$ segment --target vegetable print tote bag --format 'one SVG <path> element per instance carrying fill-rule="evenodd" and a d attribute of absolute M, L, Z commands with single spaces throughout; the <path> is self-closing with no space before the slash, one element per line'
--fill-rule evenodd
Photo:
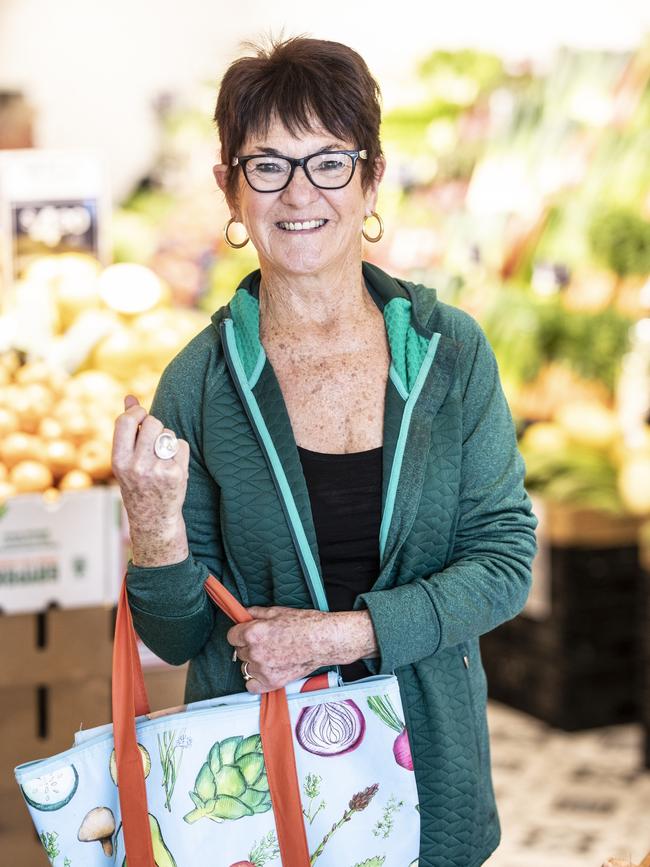
<path fill-rule="evenodd" d="M 420 827 L 417 791 L 397 679 L 392 676 L 375 676 L 343 686 L 331 685 L 326 674 L 278 691 L 259 696 L 243 693 L 150 714 L 124 584 L 118 608 L 113 665 L 113 724 L 77 733 L 73 748 L 56 756 L 18 766 L 15 775 L 49 860 L 54 867 L 348 867 L 417 867 Z M 237 623 L 250 619 L 247 611 L 211 576 L 205 586 L 212 599 Z"/>

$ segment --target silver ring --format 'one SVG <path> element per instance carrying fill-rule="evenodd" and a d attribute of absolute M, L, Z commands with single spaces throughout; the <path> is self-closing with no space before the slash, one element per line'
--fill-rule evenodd
<path fill-rule="evenodd" d="M 254 679 L 252 675 L 251 676 L 248 669 L 249 661 L 244 661 L 241 667 L 242 675 L 245 682 L 250 681 L 248 680 Z"/>
<path fill-rule="evenodd" d="M 237 661 L 237 648 L 235 648 L 233 652 L 232 659 L 232 661 L 233 663 Z"/>
<path fill-rule="evenodd" d="M 157 457 L 163 460 L 170 460 L 178 453 L 178 440 L 174 433 L 170 431 L 162 431 L 156 438 L 154 442 L 154 451 Z"/>

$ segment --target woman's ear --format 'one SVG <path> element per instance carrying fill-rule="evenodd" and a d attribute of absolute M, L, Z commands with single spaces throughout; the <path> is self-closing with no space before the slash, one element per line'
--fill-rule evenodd
<path fill-rule="evenodd" d="M 385 157 L 381 156 L 376 159 L 373 178 L 370 182 L 366 191 L 366 202 L 367 216 L 375 210 L 378 193 L 378 189 L 385 172 L 386 166 L 386 162 Z"/>
<path fill-rule="evenodd" d="M 225 198 L 233 218 L 236 219 L 237 216 L 235 212 L 234 203 L 231 201 L 227 185 L 228 166 L 222 163 L 213 165 L 213 172 L 215 179 Z"/>

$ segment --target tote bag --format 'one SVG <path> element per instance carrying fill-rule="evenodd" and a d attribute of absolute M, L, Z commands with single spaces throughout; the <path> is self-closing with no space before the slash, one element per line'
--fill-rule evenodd
<path fill-rule="evenodd" d="M 244 692 L 150 714 L 136 641 L 124 584 L 118 606 L 113 663 L 113 723 L 77 733 L 72 748 L 53 757 L 20 765 L 14 772 L 43 845 L 53 867 L 279 867 L 413 867 L 417 865 L 420 825 L 417 792 L 397 679 L 393 676 L 374 676 L 342 686 L 321 675 L 277 691 L 258 696 Z M 250 620 L 250 615 L 212 575 L 204 584 L 209 595 L 235 623 Z"/>

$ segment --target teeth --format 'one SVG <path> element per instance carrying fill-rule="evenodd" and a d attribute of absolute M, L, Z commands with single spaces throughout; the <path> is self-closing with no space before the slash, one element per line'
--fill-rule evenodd
<path fill-rule="evenodd" d="M 280 222 L 278 225 L 282 228 L 289 231 L 296 231 L 316 228 L 322 226 L 327 220 L 322 219 L 320 220 L 315 220 L 303 222 Z"/>

